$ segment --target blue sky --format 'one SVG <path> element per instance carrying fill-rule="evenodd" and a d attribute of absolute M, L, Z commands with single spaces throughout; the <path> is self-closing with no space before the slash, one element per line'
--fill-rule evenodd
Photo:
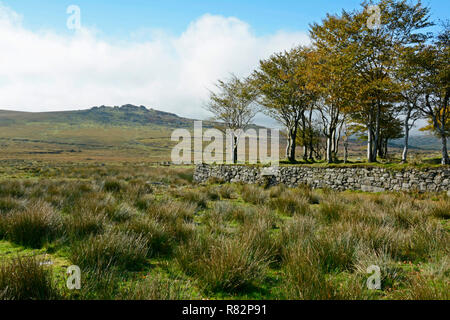
<path fill-rule="evenodd" d="M 260 60 L 267 58 L 274 53 L 309 43 L 308 24 L 319 21 L 329 13 L 337 13 L 344 9 L 350 10 L 359 7 L 360 0 L 335 1 L 331 0 L 280 0 L 276 1 L 260 0 L 213 0 L 181 1 L 167 0 L 155 1 L 133 0 L 53 0 L 49 1 L 25 0 L 0 0 L 0 75 L 0 109 L 30 111 L 46 111 L 84 109 L 94 106 L 131 104 L 142 105 L 192 118 L 203 119 L 209 116 L 204 107 L 208 97 L 208 89 L 212 89 L 216 80 L 225 78 L 234 73 L 239 76 L 247 76 L 257 67 Z M 424 0 L 431 6 L 433 20 L 450 18 L 450 0 Z M 66 12 L 69 5 L 77 5 L 81 11 L 82 31 L 75 32 L 65 27 L 69 16 Z"/>
<path fill-rule="evenodd" d="M 24 17 L 24 26 L 33 29 L 51 29 L 63 32 L 68 32 L 65 26 L 66 16 L 65 11 L 68 6 L 74 4 L 81 8 L 83 25 L 96 28 L 105 36 L 124 39 L 137 30 L 148 29 L 163 29 L 166 33 L 179 34 L 183 32 L 190 22 L 207 13 L 214 15 L 233 16 L 251 25 L 253 32 L 257 35 L 269 34 L 279 30 L 294 31 L 302 30 L 307 31 L 309 23 L 321 20 L 327 12 L 334 13 L 344 8 L 350 10 L 359 6 L 360 0 L 277 0 L 182 0 L 85 0 L 55 1 L 17 0 L 9 1 L 1 1 Z M 426 0 L 422 3 L 431 6 L 433 19 L 445 19 L 450 17 L 450 0 Z"/>

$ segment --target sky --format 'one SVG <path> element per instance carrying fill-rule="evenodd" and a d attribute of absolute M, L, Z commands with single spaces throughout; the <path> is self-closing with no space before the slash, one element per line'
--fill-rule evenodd
<path fill-rule="evenodd" d="M 133 104 L 142 105 L 192 118 L 205 119 L 210 115 L 203 109 L 208 97 L 208 89 L 212 89 L 216 80 L 226 78 L 231 73 L 246 77 L 258 65 L 258 61 L 269 57 L 272 53 L 288 49 L 296 45 L 309 43 L 308 30 L 309 23 L 318 22 L 329 13 L 337 13 L 343 8 L 349 10 L 359 7 L 360 0 L 308 0 L 283 0 L 274 1 L 260 0 L 182 0 L 147 1 L 141 0 L 78 0 L 62 1 L 0 0 L 0 109 L 28 111 L 46 111 L 86 109 L 93 106 Z M 450 0 L 424 0 L 431 8 L 432 20 L 450 18 Z M 73 29 L 74 11 L 66 12 L 72 4 L 80 9 L 80 29 Z"/>

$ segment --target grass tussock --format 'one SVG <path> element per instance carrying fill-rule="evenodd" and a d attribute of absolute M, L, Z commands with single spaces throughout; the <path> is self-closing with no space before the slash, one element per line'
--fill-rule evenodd
<path fill-rule="evenodd" d="M 40 260 L 34 257 L 18 257 L 6 262 L 2 262 L 0 265 L 0 300 L 41 300 L 58 299 L 60 296 L 55 284 L 52 272 L 49 268 L 44 266 Z"/>
<path fill-rule="evenodd" d="M 442 200 L 437 202 L 431 207 L 430 214 L 439 219 L 450 219 L 450 201 L 448 198 L 447 201 Z"/>
<path fill-rule="evenodd" d="M 3 218 L 2 226 L 3 232 L 8 239 L 15 243 L 34 248 L 40 248 L 47 242 L 51 241 L 60 235 L 62 223 L 61 218 L 48 203 L 40 201 L 28 204 L 25 210 L 10 212 L 7 216 Z"/>
<path fill-rule="evenodd" d="M 306 215 L 310 214 L 310 206 L 309 199 L 303 195 L 297 192 L 291 191 L 286 190 L 278 195 L 277 197 L 271 197 L 269 205 L 274 209 L 278 210 L 281 213 L 289 216 L 300 215 Z"/>
<path fill-rule="evenodd" d="M 147 263 L 147 258 L 149 251 L 148 242 L 144 236 L 120 231 L 110 230 L 104 234 L 90 237 L 75 244 L 71 250 L 71 259 L 75 264 L 87 269 L 104 269 L 117 268 L 125 270 L 138 270 Z"/>
<path fill-rule="evenodd" d="M 153 257 L 163 256 L 171 253 L 178 244 L 186 241 L 191 238 L 195 230 L 194 226 L 190 223 L 178 220 L 168 223 L 160 221 L 148 216 L 142 216 L 130 221 L 122 229 L 130 231 L 145 238 L 148 243 L 149 251 L 149 255 Z"/>
<path fill-rule="evenodd" d="M 258 243 L 259 237 L 255 232 L 250 232 L 238 238 L 226 238 L 222 236 L 217 238 L 209 237 L 205 235 L 196 237 L 184 246 L 179 248 L 177 256 L 177 260 L 182 269 L 198 278 L 206 290 L 214 292 L 222 291 L 229 292 L 235 292 L 256 285 L 264 279 L 266 271 L 271 261 L 271 252 L 266 248 Z"/>
<path fill-rule="evenodd" d="M 246 202 L 256 205 L 262 205 L 266 202 L 267 198 L 267 195 L 265 190 L 257 186 L 253 185 L 243 185 L 241 189 L 241 193 L 242 199 Z"/>
<path fill-rule="evenodd" d="M 106 227 L 106 217 L 102 214 L 98 214 L 85 210 L 74 212 L 74 213 L 65 217 L 64 224 L 64 230 L 68 236 L 76 239 L 85 237 L 91 235 L 95 235 L 103 233 Z"/>

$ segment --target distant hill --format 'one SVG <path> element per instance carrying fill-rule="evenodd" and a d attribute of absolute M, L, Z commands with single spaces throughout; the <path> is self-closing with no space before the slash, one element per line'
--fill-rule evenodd
<path fill-rule="evenodd" d="M 87 110 L 52 112 L 30 112 L 0 111 L 0 159 L 31 160 L 100 161 L 147 161 L 151 162 L 166 161 L 170 158 L 171 151 L 176 142 L 171 141 L 171 135 L 174 129 L 180 128 L 193 129 L 193 119 L 189 119 L 170 113 L 128 104 L 120 107 L 109 107 L 105 106 L 95 107 Z M 205 120 L 204 127 L 211 127 L 212 123 Z"/>
<path fill-rule="evenodd" d="M 28 123 L 62 123 L 70 125 L 89 124 L 96 124 L 116 126 L 123 126 L 146 125 L 150 124 L 174 128 L 192 126 L 194 120 L 180 117 L 174 114 L 147 108 L 143 106 L 135 106 L 127 103 L 127 105 L 111 107 L 104 106 L 94 107 L 88 110 L 49 112 L 41 112 L 37 113 L 29 112 L 4 111 L 0 110 L 0 126 L 9 126 Z"/>

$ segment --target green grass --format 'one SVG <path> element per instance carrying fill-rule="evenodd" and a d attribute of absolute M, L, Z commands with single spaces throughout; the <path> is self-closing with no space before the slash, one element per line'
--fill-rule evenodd
<path fill-rule="evenodd" d="M 450 224 L 448 219 L 449 199 L 446 194 L 336 192 L 329 190 L 311 190 L 306 187 L 290 188 L 279 186 L 268 188 L 212 181 L 206 185 L 192 184 L 192 167 L 145 166 L 139 163 L 95 163 L 15 162 L 1 167 L 0 190 L 0 267 L 0 292 L 3 298 L 68 299 L 448 299 L 450 272 L 449 254 Z M 66 268 L 74 263 L 82 268 L 82 290 L 70 291 L 65 288 Z M 371 265 L 379 265 L 382 273 L 382 289 L 377 291 L 368 290 L 365 284 L 368 276 L 366 269 Z M 28 256 L 53 263 L 38 265 L 30 260 L 18 267 L 18 258 Z M 14 277 L 8 277 L 13 267 L 19 271 Z M 32 274 L 31 291 L 25 280 Z M 5 293 L 5 287 L 14 287 L 14 293 Z"/>

